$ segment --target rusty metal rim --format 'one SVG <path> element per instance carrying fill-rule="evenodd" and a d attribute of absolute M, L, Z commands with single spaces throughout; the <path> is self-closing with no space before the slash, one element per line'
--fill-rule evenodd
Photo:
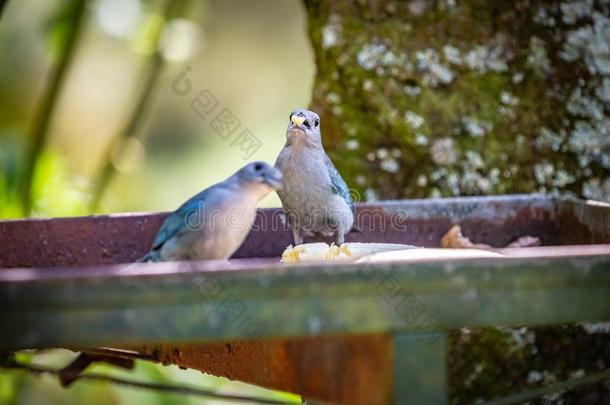
<path fill-rule="evenodd" d="M 277 272 L 300 271 L 314 272 L 321 269 L 325 271 L 330 266 L 336 272 L 358 270 L 376 265 L 368 263 L 318 262 L 288 264 L 280 263 L 278 258 L 262 258 L 260 259 L 234 259 L 229 262 L 221 261 L 168 262 L 158 263 L 139 263 L 120 265 L 86 266 L 82 267 L 32 268 L 20 268 L 0 269 L 0 283 L 16 283 L 49 280 L 89 278 L 104 278 L 161 277 L 169 274 L 206 273 L 207 275 L 240 272 L 244 274 L 254 274 L 258 272 Z M 487 258 L 418 259 L 407 262 L 414 265 L 421 263 L 442 265 L 449 263 L 463 264 L 468 262 L 477 263 L 485 262 L 491 264 L 504 261 L 523 261 L 532 262 L 555 258 L 572 259 L 610 255 L 610 244 L 595 245 L 547 246 L 543 247 L 499 249 L 498 251 L 507 257 Z M 386 265 L 397 265 L 405 262 L 397 261 L 382 263 Z"/>

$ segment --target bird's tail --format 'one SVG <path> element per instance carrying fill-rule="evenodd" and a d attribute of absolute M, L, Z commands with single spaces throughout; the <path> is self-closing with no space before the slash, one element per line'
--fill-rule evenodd
<path fill-rule="evenodd" d="M 151 250 L 145 255 L 137 261 L 141 263 L 146 262 L 156 262 L 160 261 L 160 252 L 157 250 Z"/>

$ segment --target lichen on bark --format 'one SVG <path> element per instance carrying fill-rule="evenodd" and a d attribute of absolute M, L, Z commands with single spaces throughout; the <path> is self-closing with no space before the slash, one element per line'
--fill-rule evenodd
<path fill-rule="evenodd" d="M 321 114 L 325 145 L 351 187 L 367 198 L 394 198 L 538 192 L 559 192 L 589 198 L 610 200 L 610 4 L 603 1 L 540 2 L 475 0 L 467 2 L 449 0 L 404 2 L 381 0 L 372 2 L 356 1 L 307 0 L 308 28 L 317 68 L 311 107 Z"/>

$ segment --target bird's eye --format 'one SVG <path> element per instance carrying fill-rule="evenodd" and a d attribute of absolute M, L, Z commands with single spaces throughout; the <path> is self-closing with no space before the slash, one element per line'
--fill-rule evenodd
<path fill-rule="evenodd" d="M 259 163 L 257 163 L 256 165 L 255 163 L 254 170 L 257 171 L 261 171 L 263 169 L 263 165 Z"/>
<path fill-rule="evenodd" d="M 320 120 L 316 119 L 314 125 L 315 123 L 315 127 L 318 127 L 319 123 L 319 121 Z"/>
<path fill-rule="evenodd" d="M 310 125 L 308 121 L 306 119 L 304 122 L 305 127 L 309 129 L 310 129 Z"/>

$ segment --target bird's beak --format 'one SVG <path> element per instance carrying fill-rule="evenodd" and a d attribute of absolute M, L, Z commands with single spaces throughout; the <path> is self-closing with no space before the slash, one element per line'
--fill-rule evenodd
<path fill-rule="evenodd" d="M 292 115 L 291 117 L 291 121 L 294 127 L 300 127 L 303 123 L 305 121 L 305 117 L 297 115 Z"/>
<path fill-rule="evenodd" d="M 279 170 L 275 169 L 272 171 L 267 172 L 265 176 L 264 177 L 264 182 L 268 185 L 274 190 L 278 190 L 282 189 L 283 185 L 283 178 L 282 174 Z"/>

